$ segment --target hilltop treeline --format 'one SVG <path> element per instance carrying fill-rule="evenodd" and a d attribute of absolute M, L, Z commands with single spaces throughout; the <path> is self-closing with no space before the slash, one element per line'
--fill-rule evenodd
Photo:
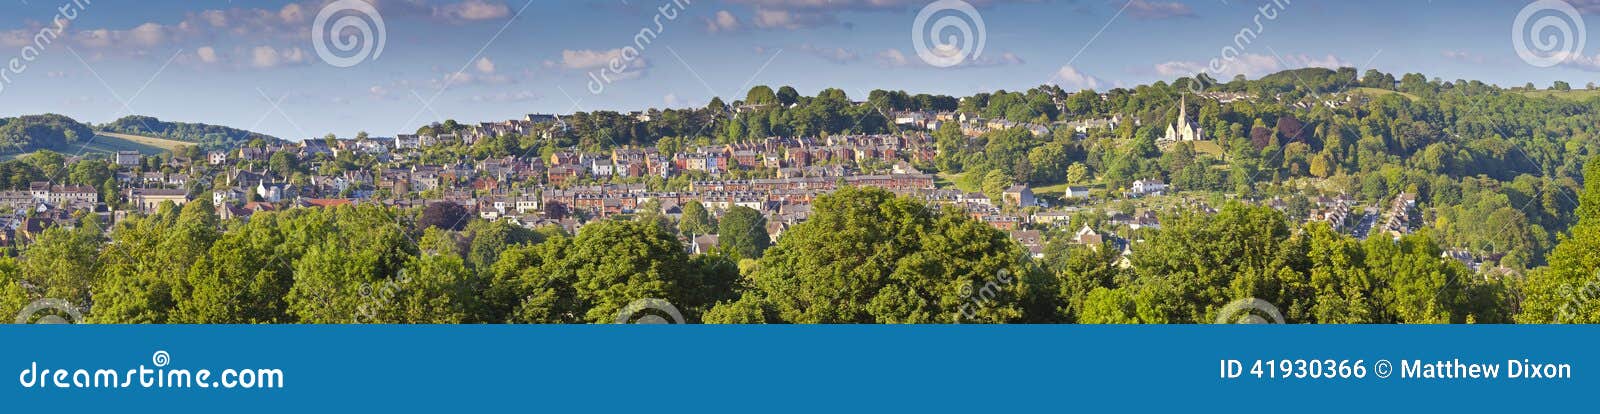
<path fill-rule="evenodd" d="M 92 128 L 71 118 L 55 114 L 21 116 L 10 118 L 0 118 L 0 154 L 21 154 L 43 149 L 59 151 L 76 151 L 85 142 L 93 138 L 94 133 Z"/>
<path fill-rule="evenodd" d="M 104 131 L 134 135 L 150 136 L 195 143 L 208 150 L 228 149 L 243 146 L 255 140 L 264 140 L 270 142 L 278 142 L 277 138 L 262 134 L 229 127 L 199 123 L 167 122 L 153 117 L 130 115 L 98 127 Z"/>

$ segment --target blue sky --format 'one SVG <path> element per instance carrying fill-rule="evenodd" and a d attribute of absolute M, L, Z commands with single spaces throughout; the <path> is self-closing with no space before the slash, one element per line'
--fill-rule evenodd
<path fill-rule="evenodd" d="M 1396 73 L 1419 72 L 1448 80 L 1476 79 L 1508 86 L 1566 80 L 1577 86 L 1600 79 L 1600 40 L 1551 67 L 1534 66 L 1518 56 L 1511 30 L 1531 0 L 1381 1 L 1281 0 L 968 0 L 984 23 L 982 53 L 951 67 L 933 67 L 917 56 L 912 37 L 915 18 L 933 0 L 532 0 L 365 0 L 383 19 L 383 52 L 343 68 L 318 54 L 312 33 L 317 15 L 335 0 L 188 1 L 166 0 L 7 0 L 0 10 L 0 63 L 21 62 L 0 69 L 0 116 L 55 112 L 98 124 L 133 112 L 171 120 L 224 124 L 296 140 L 331 133 L 346 137 L 363 130 L 386 137 L 448 118 L 469 122 L 519 118 L 522 114 L 701 106 L 713 96 L 740 98 L 751 84 L 791 85 L 808 95 L 826 87 L 841 87 L 857 98 L 876 88 L 959 95 L 1056 83 L 1068 89 L 1129 86 L 1186 76 L 1205 67 L 1267 8 L 1275 18 L 1263 19 L 1258 39 L 1242 48 L 1226 72 L 1252 76 L 1303 66 L 1350 66 Z M 58 40 L 26 54 L 35 34 L 52 28 L 63 7 L 76 13 Z M 661 21 L 659 35 L 633 60 L 618 59 L 642 28 L 653 28 Z M 1600 0 L 1566 0 L 1589 23 L 1596 23 Z M 603 71 L 615 81 L 593 94 L 589 74 Z M 621 71 L 603 69 L 615 59 Z M 334 13 L 331 22 L 354 13 Z"/>

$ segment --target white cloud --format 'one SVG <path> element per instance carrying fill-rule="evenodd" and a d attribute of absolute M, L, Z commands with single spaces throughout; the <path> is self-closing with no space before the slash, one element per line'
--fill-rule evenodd
<path fill-rule="evenodd" d="M 706 30 L 711 33 L 734 32 L 738 31 L 742 28 L 742 24 L 737 17 L 727 10 L 722 10 L 715 13 L 713 17 L 704 19 L 706 26 Z"/>
<path fill-rule="evenodd" d="M 524 91 L 511 91 L 501 92 L 483 95 L 475 95 L 469 99 L 474 102 L 504 103 L 523 102 L 539 99 L 539 95 L 531 91 L 522 90 Z"/>
<path fill-rule="evenodd" d="M 1074 90 L 1097 89 L 1103 84 L 1101 80 L 1093 76 L 1088 75 L 1069 65 L 1065 65 L 1058 69 L 1052 78 L 1051 82 L 1065 90 Z"/>
<path fill-rule="evenodd" d="M 1585 56 L 1581 54 L 1562 53 L 1568 57 L 1559 65 L 1590 72 L 1600 72 L 1600 55 L 1592 56 Z"/>
<path fill-rule="evenodd" d="M 563 50 L 560 61 L 546 61 L 546 66 L 553 66 L 573 70 L 586 70 L 604 67 L 611 61 L 622 57 L 623 49 L 613 49 L 604 51 L 594 50 Z"/>
<path fill-rule="evenodd" d="M 511 10 L 507 5 L 501 2 L 492 2 L 481 0 L 467 0 L 460 3 L 442 5 L 435 8 L 433 12 L 434 16 L 450 20 L 460 21 L 498 20 L 510 16 Z"/>
<path fill-rule="evenodd" d="M 1119 7 L 1125 6 L 1128 13 L 1135 17 L 1146 19 L 1162 19 L 1182 17 L 1196 17 L 1195 13 L 1189 6 L 1182 3 L 1144 0 L 1132 0 L 1127 3 L 1113 2 L 1113 4 Z"/>
<path fill-rule="evenodd" d="M 969 59 L 951 68 L 978 68 L 1017 65 L 1027 63 L 1020 56 L 1012 52 L 1002 52 L 985 54 L 973 59 Z M 927 66 L 927 64 L 915 56 L 898 49 L 886 49 L 874 55 L 878 64 L 888 67 L 904 67 Z"/>
<path fill-rule="evenodd" d="M 200 61 L 200 62 L 208 64 L 215 64 L 221 61 L 220 57 L 216 51 L 212 46 L 204 46 L 196 49 L 196 55 Z"/>
<path fill-rule="evenodd" d="M 753 26 L 763 29 L 778 29 L 791 30 L 843 24 L 838 17 L 841 12 L 915 12 L 915 8 L 919 8 L 928 4 L 928 0 L 727 0 L 728 3 L 745 5 L 754 8 L 754 13 L 749 21 Z M 1037 0 L 967 0 L 976 7 L 984 8 L 1000 3 L 1014 3 L 1037 2 Z"/>
<path fill-rule="evenodd" d="M 619 48 L 608 50 L 563 50 L 560 60 L 548 60 L 544 62 L 544 67 L 576 71 L 603 71 L 607 72 L 606 76 L 611 79 L 632 79 L 642 77 L 650 66 L 646 59 L 637 56 L 631 61 L 627 59 L 626 49 Z"/>
<path fill-rule="evenodd" d="M 301 23 L 307 21 L 307 17 L 301 5 L 290 3 L 278 11 L 278 16 L 284 23 L 289 24 Z"/>
<path fill-rule="evenodd" d="M 993 54 L 987 54 L 980 56 L 975 59 L 970 59 L 964 64 L 969 66 L 984 67 L 1018 65 L 1025 63 L 1023 59 L 1017 55 L 1011 52 L 1004 52 L 997 55 Z"/>
<path fill-rule="evenodd" d="M 879 52 L 876 56 L 881 65 L 893 67 L 902 67 L 911 65 L 912 61 L 905 53 L 898 49 L 887 49 Z"/>
<path fill-rule="evenodd" d="M 190 12 L 173 21 L 149 21 L 130 28 L 105 27 L 81 30 L 69 30 L 61 36 L 75 47 L 94 50 L 90 55 L 135 56 L 162 55 L 151 50 L 159 48 L 195 47 L 201 45 L 248 43 L 274 45 L 280 54 L 302 45 L 311 38 L 310 24 L 313 16 L 330 0 L 299 0 L 277 8 L 256 8 L 238 7 L 223 9 L 209 9 Z M 404 15 L 417 16 L 437 22 L 456 23 L 502 19 L 510 16 L 511 10 L 504 2 L 496 0 L 466 0 L 437 5 L 429 5 L 419 0 L 366 0 L 382 11 L 382 16 L 392 19 Z M 0 46 L 19 47 L 32 42 L 32 38 L 43 26 L 36 23 L 23 30 L 0 31 Z M 262 60 L 271 61 L 264 50 L 260 56 Z M 257 57 L 254 50 L 240 53 Z"/>
<path fill-rule="evenodd" d="M 251 50 L 251 66 L 258 68 L 274 68 L 289 65 L 305 63 L 307 59 L 306 53 L 300 47 L 293 47 L 280 49 L 269 46 L 258 46 Z"/>
<path fill-rule="evenodd" d="M 810 44 L 802 44 L 799 49 L 805 52 L 829 61 L 840 64 L 854 62 L 860 60 L 860 55 L 853 51 L 842 48 L 827 48 L 817 47 Z"/>
<path fill-rule="evenodd" d="M 482 73 L 489 74 L 495 73 L 496 69 L 495 63 L 487 57 L 482 57 L 473 64 L 477 70 Z"/>
<path fill-rule="evenodd" d="M 1274 56 L 1247 53 L 1230 60 L 1218 58 L 1212 61 L 1170 61 L 1155 65 L 1155 72 L 1163 76 L 1176 77 L 1192 76 L 1204 72 L 1217 79 L 1226 80 L 1240 74 L 1250 77 L 1258 77 L 1290 69 L 1317 67 L 1335 69 L 1354 65 L 1333 55 L 1317 56 L 1304 55 L 1285 55 L 1281 60 Z"/>
<path fill-rule="evenodd" d="M 831 24 L 836 22 L 836 18 L 832 14 L 804 12 L 788 10 L 758 8 L 753 19 L 755 26 L 765 29 L 786 29 L 790 30 Z"/>
<path fill-rule="evenodd" d="M 1440 55 L 1447 59 L 1452 60 L 1469 63 L 1475 63 L 1480 64 L 1486 62 L 1483 57 L 1464 50 L 1443 50 Z"/>

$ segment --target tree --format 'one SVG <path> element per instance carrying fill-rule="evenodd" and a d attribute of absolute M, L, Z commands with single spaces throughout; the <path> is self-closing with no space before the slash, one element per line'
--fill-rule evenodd
<path fill-rule="evenodd" d="M 96 303 L 88 320 L 98 323 L 166 323 L 177 303 L 174 293 L 184 282 L 184 277 L 195 263 L 204 257 L 219 234 L 215 215 L 210 199 L 199 199 L 185 205 L 177 214 L 171 204 L 166 204 L 153 216 L 132 218 L 121 223 L 112 234 L 112 240 L 100 254 L 101 275 L 92 292 Z"/>
<path fill-rule="evenodd" d="M 766 219 L 759 211 L 743 206 L 736 206 L 723 215 L 719 224 L 718 243 L 723 249 L 728 249 L 740 258 L 756 259 L 770 246 L 770 239 L 766 231 Z"/>
<path fill-rule="evenodd" d="M 1562 237 L 1549 258 L 1550 266 L 1542 271 L 1530 273 L 1525 285 L 1522 313 L 1517 316 L 1518 321 L 1524 323 L 1600 323 L 1600 270 L 1600 234 L 1600 155 L 1589 159 L 1585 164 L 1584 190 L 1579 199 L 1578 223 L 1572 227 L 1570 235 Z"/>
<path fill-rule="evenodd" d="M 1090 324 L 1134 324 L 1140 322 L 1135 301 L 1126 289 L 1109 289 L 1101 287 L 1090 292 L 1084 300 L 1082 315 L 1079 319 L 1079 323 Z"/>
<path fill-rule="evenodd" d="M 75 229 L 64 226 L 56 226 L 46 229 L 24 253 L 21 263 L 21 273 L 26 285 L 42 291 L 41 297 L 65 300 L 80 306 L 90 304 L 92 286 L 97 282 L 98 266 L 97 258 L 101 241 L 101 228 L 95 215 L 88 215 Z"/>
<path fill-rule="evenodd" d="M 23 281 L 20 268 L 13 258 L 0 258 L 0 316 L 7 315 L 19 315 L 31 302 L 35 298 L 23 286 Z"/>
<path fill-rule="evenodd" d="M 679 223 L 679 229 L 680 233 L 687 236 L 710 234 L 717 232 L 716 226 L 705 206 L 697 200 L 691 200 L 682 207 L 682 217 Z"/>
<path fill-rule="evenodd" d="M 454 252 L 426 253 L 409 258 L 392 288 L 392 293 L 371 299 L 380 302 L 377 322 L 387 323 L 436 324 L 454 324 L 492 322 L 483 311 L 478 292 L 487 286 L 487 281 L 479 278 L 477 274 L 468 269 L 464 260 Z M 450 237 L 436 229 L 430 229 L 424 239 Z"/>
<path fill-rule="evenodd" d="M 779 103 L 778 97 L 770 87 L 763 85 L 758 85 L 750 89 L 745 100 L 745 104 L 750 105 L 771 105 Z"/>
<path fill-rule="evenodd" d="M 1560 81 L 1558 80 L 1553 83 L 1551 90 L 1560 91 L 1570 91 L 1571 87 L 1569 83 L 1564 81 Z"/>
<path fill-rule="evenodd" d="M 293 154 L 287 151 L 280 151 L 272 154 L 269 158 L 268 164 L 271 170 L 284 177 L 292 176 L 295 172 L 299 171 L 298 158 Z"/>
<path fill-rule="evenodd" d="M 984 177 L 981 185 L 983 193 L 996 203 L 1000 203 L 1003 198 L 1003 192 L 1014 184 L 1013 180 L 1003 172 L 999 170 L 990 170 Z"/>
<path fill-rule="evenodd" d="M 465 228 L 472 215 L 465 208 L 456 202 L 440 201 L 427 204 L 418 222 L 418 227 L 422 229 L 437 228 L 453 231 L 459 231 Z"/>
<path fill-rule="evenodd" d="M 1013 322 L 1023 320 L 1028 301 L 1038 294 L 1033 287 L 1041 281 L 1025 263 L 1020 248 L 1002 232 L 953 210 L 935 213 L 920 202 L 877 189 L 845 188 L 816 200 L 811 218 L 791 229 L 777 245 L 768 250 L 748 277 L 755 291 L 735 302 L 718 305 L 712 312 L 720 322 L 752 322 L 761 317 L 767 322 L 813 323 L 896 323 Z"/>
<path fill-rule="evenodd" d="M 1065 146 L 1059 143 L 1049 143 L 1035 148 L 1029 152 L 1028 159 L 1033 171 L 1029 182 L 1035 184 L 1047 184 L 1060 182 L 1065 179 L 1069 171 L 1070 162 Z"/>
<path fill-rule="evenodd" d="M 1083 163 L 1073 163 L 1067 170 L 1066 178 L 1068 183 L 1075 184 L 1080 184 L 1085 183 L 1088 178 L 1088 169 Z"/>
<path fill-rule="evenodd" d="M 632 221 L 600 221 L 584 227 L 575 238 L 557 237 L 540 244 L 539 269 L 510 276 L 496 276 L 494 284 L 501 287 L 497 296 L 526 298 L 511 312 L 510 320 L 519 323 L 613 323 L 624 308 L 633 302 L 644 299 L 661 299 L 672 303 L 689 321 L 698 321 L 701 314 L 712 304 L 726 299 L 733 294 L 732 284 L 736 276 L 725 266 L 713 266 L 716 262 L 698 262 L 689 259 L 686 251 L 677 239 L 656 225 Z M 502 260 L 528 260 L 526 253 L 505 256 Z M 497 274 L 508 269 L 497 265 Z"/>
<path fill-rule="evenodd" d="M 783 86 L 777 91 L 776 96 L 777 102 L 782 105 L 787 106 L 798 103 L 800 99 L 799 93 L 792 86 Z"/>

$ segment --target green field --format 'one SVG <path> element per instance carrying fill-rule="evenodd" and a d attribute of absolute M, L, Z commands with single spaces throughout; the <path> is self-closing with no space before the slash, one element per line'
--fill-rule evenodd
<path fill-rule="evenodd" d="M 1225 155 L 1223 149 L 1217 141 L 1200 141 L 1194 143 L 1194 150 L 1198 153 L 1208 154 L 1219 160 L 1225 159 Z"/>
<path fill-rule="evenodd" d="M 106 132 L 97 132 L 96 143 L 105 140 L 110 145 L 131 145 L 158 148 L 157 152 L 175 150 L 182 147 L 193 145 L 193 143 L 162 138 L 134 135 Z"/>
<path fill-rule="evenodd" d="M 1532 98 L 1557 97 L 1563 99 L 1575 101 L 1585 101 L 1596 97 L 1600 97 L 1600 90 L 1576 90 L 1564 91 L 1542 90 L 1537 90 L 1533 91 L 1517 91 L 1523 95 Z"/>
<path fill-rule="evenodd" d="M 1050 194 L 1057 195 L 1064 194 L 1066 190 L 1070 185 L 1069 183 L 1061 183 L 1057 184 L 1042 186 L 1033 188 L 1034 193 L 1037 195 L 1045 195 Z"/>
<path fill-rule="evenodd" d="M 948 188 L 953 187 L 966 192 L 979 192 L 981 189 L 973 188 L 967 188 L 962 185 L 960 180 L 966 173 L 953 174 L 949 173 L 937 173 L 935 185 L 941 188 Z"/>
<path fill-rule="evenodd" d="M 120 151 L 137 151 L 145 155 L 154 155 L 193 144 L 185 142 L 160 138 L 122 134 L 97 132 L 95 138 L 86 145 L 80 144 L 74 144 L 64 149 L 57 151 L 67 155 L 114 154 Z M 23 154 L 7 154 L 0 156 L 0 160 L 7 160 L 15 158 Z"/>
<path fill-rule="evenodd" d="M 1418 100 L 1417 96 L 1407 93 L 1390 90 L 1366 87 L 1358 87 L 1356 88 L 1352 88 L 1352 92 L 1357 92 L 1375 96 L 1382 96 L 1392 94 L 1398 94 L 1412 100 Z"/>

